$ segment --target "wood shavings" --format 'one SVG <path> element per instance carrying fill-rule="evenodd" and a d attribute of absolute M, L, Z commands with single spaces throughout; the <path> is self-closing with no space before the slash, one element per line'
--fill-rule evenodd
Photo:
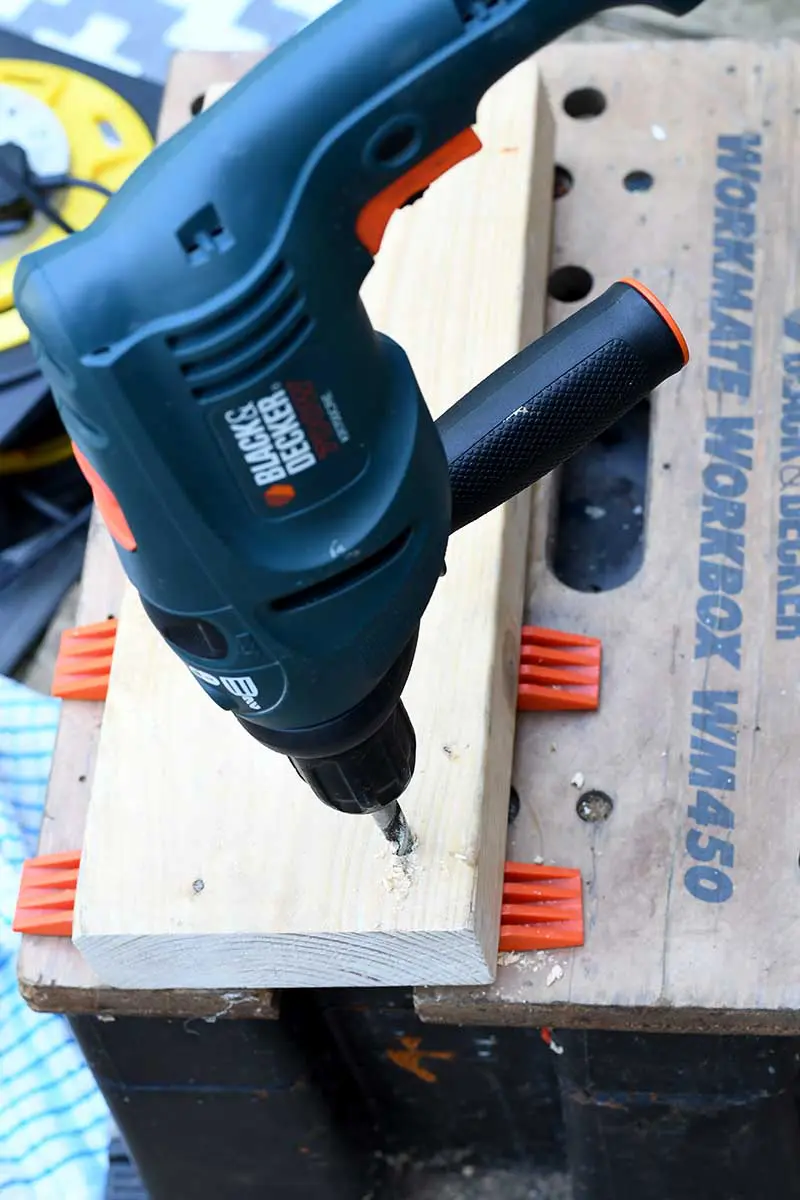
<path fill-rule="evenodd" d="M 576 788 L 579 789 L 583 788 L 585 781 L 585 776 L 583 772 L 577 771 L 573 776 L 571 780 L 571 785 Z"/>
<path fill-rule="evenodd" d="M 410 871 L 405 871 L 398 861 L 383 880 L 383 885 L 386 891 L 394 895 L 399 902 L 405 901 L 410 891 L 412 884 L 412 875 Z"/>
<path fill-rule="evenodd" d="M 553 952 L 541 950 L 528 954 L 526 958 L 526 967 L 529 967 L 533 973 L 537 973 L 541 970 L 548 969 L 550 974 L 557 969 L 563 976 L 563 969 L 558 958 Z"/>
<path fill-rule="evenodd" d="M 550 987 L 564 976 L 564 971 L 560 964 L 556 963 L 551 969 L 546 979 L 546 986 Z"/>
<path fill-rule="evenodd" d="M 516 951 L 507 951 L 498 954 L 498 964 L 506 966 L 514 965 L 520 963 L 522 960 L 522 954 Z"/>
<path fill-rule="evenodd" d="M 536 865 L 543 865 L 545 860 L 541 855 L 534 856 L 533 863 Z"/>
<path fill-rule="evenodd" d="M 420 865 L 414 850 L 409 854 L 401 857 L 397 856 L 387 844 L 376 857 L 384 860 L 389 859 L 387 872 L 382 881 L 383 886 L 386 891 L 394 896 L 399 905 L 406 900 L 410 892 Z"/>

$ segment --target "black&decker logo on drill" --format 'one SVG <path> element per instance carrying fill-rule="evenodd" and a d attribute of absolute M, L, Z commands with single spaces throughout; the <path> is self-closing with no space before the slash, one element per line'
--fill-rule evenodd
<path fill-rule="evenodd" d="M 285 389 L 275 384 L 270 394 L 257 401 L 226 411 L 224 417 L 256 486 L 262 488 L 299 474 L 315 466 L 318 459 Z"/>

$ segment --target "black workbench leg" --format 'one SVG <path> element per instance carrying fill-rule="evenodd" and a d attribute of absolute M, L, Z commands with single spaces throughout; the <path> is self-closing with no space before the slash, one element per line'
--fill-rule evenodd
<path fill-rule="evenodd" d="M 560 1031 L 553 1034 L 556 1045 L 563 1050 L 557 1061 L 575 1200 L 766 1200 L 796 1200 L 800 1195 L 800 1128 L 792 1090 L 798 1064 L 797 1043 L 789 1039 Z"/>
<path fill-rule="evenodd" d="M 317 1030 L 292 1031 L 283 1020 L 190 1020 L 132 1017 L 103 1022 L 94 1017 L 77 1017 L 70 1023 L 137 1165 L 151 1200 L 265 1200 L 360 1200 L 368 1191 L 372 1158 L 357 1102 Z"/>

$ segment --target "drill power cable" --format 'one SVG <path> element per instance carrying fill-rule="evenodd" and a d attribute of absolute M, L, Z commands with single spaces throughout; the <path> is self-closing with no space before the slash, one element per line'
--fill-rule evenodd
<path fill-rule="evenodd" d="M 41 212 L 47 219 L 67 234 L 73 233 L 75 228 L 63 219 L 60 214 L 37 188 L 36 183 L 36 177 L 32 175 L 27 179 L 22 171 L 17 171 L 7 162 L 3 161 L 2 152 L 5 147 L 0 147 L 0 178 L 8 185 L 12 186 L 31 206 L 32 210 Z M 13 232 L 21 232 L 28 222 L 20 222 L 21 228 L 16 228 Z"/>
<path fill-rule="evenodd" d="M 31 206 L 32 210 L 40 212 L 67 235 L 74 233 L 76 229 L 67 222 L 50 202 L 45 192 L 58 191 L 70 188 L 83 188 L 96 192 L 107 199 L 113 194 L 110 189 L 92 180 L 84 179 L 68 175 L 49 177 L 39 177 L 30 169 L 24 149 L 22 149 L 23 158 L 28 168 L 27 172 L 16 168 L 10 159 L 4 162 L 3 151 L 19 149 L 13 143 L 0 146 L 0 177 L 10 188 L 14 188 Z M 14 233 L 22 232 L 27 222 L 20 218 L 17 222 L 0 222 L 0 226 L 12 224 L 16 227 L 8 231 Z M 0 227 L 0 233 L 6 232 Z"/>

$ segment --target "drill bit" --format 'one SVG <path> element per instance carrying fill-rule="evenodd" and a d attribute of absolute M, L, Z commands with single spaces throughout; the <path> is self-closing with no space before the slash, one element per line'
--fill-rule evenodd
<path fill-rule="evenodd" d="M 384 836 L 395 847 L 395 853 L 400 857 L 408 855 L 413 849 L 415 844 L 415 839 L 397 800 L 376 811 L 372 814 Z"/>

